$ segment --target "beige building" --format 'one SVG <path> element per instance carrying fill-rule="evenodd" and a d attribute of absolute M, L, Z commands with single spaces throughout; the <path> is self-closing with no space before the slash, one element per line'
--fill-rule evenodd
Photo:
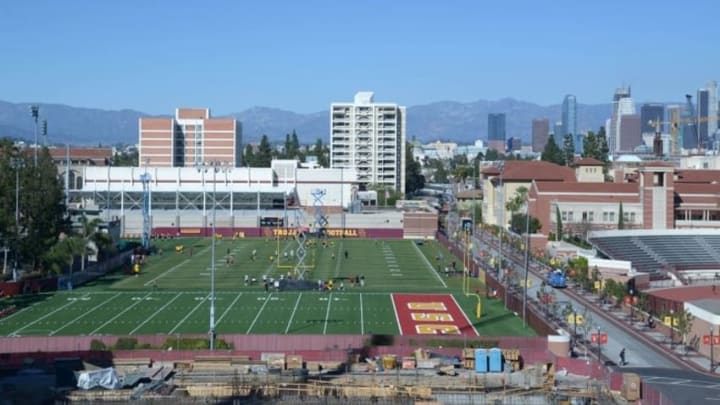
<path fill-rule="evenodd" d="M 155 167 L 189 167 L 208 162 L 219 162 L 231 167 L 240 167 L 242 152 L 242 135 L 241 124 L 236 120 L 231 118 L 225 119 L 211 118 L 209 109 L 196 109 L 182 108 L 176 110 L 174 118 L 140 118 L 139 123 L 139 164 Z"/>

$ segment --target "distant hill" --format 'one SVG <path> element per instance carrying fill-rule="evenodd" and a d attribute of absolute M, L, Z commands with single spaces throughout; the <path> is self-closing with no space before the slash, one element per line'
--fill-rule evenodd
<path fill-rule="evenodd" d="M 554 122 L 560 120 L 560 105 L 544 106 L 510 98 L 495 101 L 483 100 L 466 103 L 447 101 L 409 107 L 407 113 L 408 139 L 414 137 L 423 142 L 441 140 L 469 143 L 477 139 L 487 139 L 487 113 L 506 112 L 507 136 L 519 136 L 527 142 L 530 138 L 532 118 L 549 118 L 551 131 Z M 65 105 L 41 103 L 41 115 L 48 120 L 49 143 L 70 143 L 80 145 L 109 145 L 119 143 L 138 143 L 138 118 L 151 115 L 133 110 L 121 110 L 117 111 L 75 107 Z M 283 141 L 285 134 L 296 130 L 302 143 L 312 143 L 319 137 L 327 142 L 329 130 L 329 111 L 304 114 L 273 108 L 254 107 L 240 112 L 216 116 L 234 117 L 241 121 L 243 126 L 244 142 L 257 142 L 264 133 L 273 141 Z M 28 103 L 13 103 L 0 101 L 0 136 L 32 140 L 34 136 L 33 122 L 30 116 Z M 590 105 L 578 104 L 578 128 L 597 130 L 610 115 L 610 104 Z"/>

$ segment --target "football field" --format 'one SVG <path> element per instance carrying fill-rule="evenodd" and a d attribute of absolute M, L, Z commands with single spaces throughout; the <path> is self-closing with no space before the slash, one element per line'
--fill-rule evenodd
<path fill-rule="evenodd" d="M 276 290 L 270 282 L 267 291 L 263 279 L 297 278 L 292 268 L 297 261 L 295 240 L 257 239 L 216 240 L 215 255 L 216 292 L 215 305 L 216 330 L 220 334 L 390 334 L 533 335 L 515 315 L 505 310 L 498 300 L 483 299 L 483 317 L 475 318 L 476 296 L 461 293 L 462 276 L 445 275 L 444 267 L 462 269 L 462 262 L 434 241 L 425 241 L 421 244 L 406 240 L 332 239 L 325 245 L 309 247 L 304 262 L 304 278 L 315 284 L 332 282 L 333 289 L 291 290 Z M 207 333 L 209 327 L 211 256 L 210 238 L 153 241 L 158 253 L 147 258 L 138 276 L 119 271 L 74 290 L 2 300 L 2 306 L 17 305 L 17 311 L 0 320 L 0 336 L 130 335 Z M 471 291 L 483 288 L 477 280 L 473 280 Z"/>

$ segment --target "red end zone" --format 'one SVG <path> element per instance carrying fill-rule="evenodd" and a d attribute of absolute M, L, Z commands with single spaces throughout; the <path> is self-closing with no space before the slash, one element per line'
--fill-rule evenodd
<path fill-rule="evenodd" d="M 478 336 L 477 331 L 461 309 L 452 295 L 440 294 L 427 295 L 421 294 L 391 294 L 398 324 L 402 335 L 459 335 Z"/>

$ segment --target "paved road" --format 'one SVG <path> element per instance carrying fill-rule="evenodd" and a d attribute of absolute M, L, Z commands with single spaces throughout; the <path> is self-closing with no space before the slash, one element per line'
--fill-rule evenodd
<path fill-rule="evenodd" d="M 601 333 L 608 333 L 608 343 L 602 346 L 602 353 L 609 360 L 619 364 L 619 354 L 623 347 L 626 351 L 626 359 L 628 366 L 639 367 L 648 367 L 678 369 L 687 368 L 676 361 L 670 360 L 665 353 L 659 351 L 615 323 L 607 319 L 600 314 L 598 308 L 593 305 L 588 305 L 580 300 L 577 295 L 568 290 L 554 289 L 558 302 L 563 303 L 570 303 L 578 314 L 589 313 L 593 324 L 600 327 Z M 528 275 L 532 284 L 528 291 L 528 297 L 534 297 L 541 288 L 542 279 L 532 272 Z M 513 270 L 524 274 L 524 259 L 519 256 L 513 256 Z M 483 247 L 492 254 L 497 254 L 497 248 L 492 241 L 485 239 L 480 241 Z M 584 349 L 577 354 L 584 355 Z"/>
<path fill-rule="evenodd" d="M 634 368 L 627 367 L 623 371 L 641 374 L 643 382 L 651 385 L 669 399 L 675 405 L 720 404 L 720 380 L 719 378 L 691 371 L 660 369 Z"/>

